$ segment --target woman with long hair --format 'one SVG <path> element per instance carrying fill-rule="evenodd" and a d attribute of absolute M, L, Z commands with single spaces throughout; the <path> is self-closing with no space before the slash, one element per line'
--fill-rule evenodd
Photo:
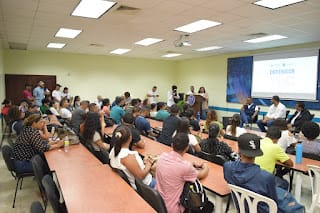
<path fill-rule="evenodd" d="M 208 106 L 208 102 L 209 96 L 205 89 L 205 87 L 201 86 L 198 91 L 198 94 L 202 96 L 203 102 L 202 100 L 201 111 L 201 119 L 205 120 L 206 118 L 207 113 L 209 108 Z"/>
<path fill-rule="evenodd" d="M 100 151 L 101 149 L 105 151 L 109 151 L 110 145 L 106 143 L 103 142 L 104 130 L 105 125 L 104 116 L 102 112 L 101 114 L 94 112 L 87 112 L 87 117 L 84 124 L 83 137 L 85 141 L 89 146 L 90 144 L 95 151 Z"/>
<path fill-rule="evenodd" d="M 231 155 L 233 152 L 231 148 L 225 143 L 219 141 L 218 138 L 220 132 L 220 128 L 219 127 L 216 123 L 212 123 L 209 127 L 208 134 L 208 138 L 201 141 L 203 142 L 200 143 L 201 149 L 202 151 L 211 155 L 211 156 L 222 155 L 226 160 L 230 160 L 232 158 Z M 209 159 L 206 160 L 214 161 Z"/>
<path fill-rule="evenodd" d="M 218 121 L 218 116 L 216 111 L 214 110 L 209 110 L 207 114 L 207 116 L 204 128 L 207 132 L 208 130 L 210 126 L 210 125 L 214 123 L 218 125 L 220 130 L 220 135 L 224 135 L 225 133 L 224 128 L 223 130 L 223 125 L 222 123 Z"/>
<path fill-rule="evenodd" d="M 201 152 L 201 148 L 197 139 L 194 135 L 191 134 L 190 129 L 191 128 L 190 123 L 188 118 L 184 117 L 183 117 L 179 120 L 177 128 L 176 133 L 173 134 L 173 138 L 177 133 L 187 133 L 189 138 L 189 145 L 191 148 L 193 153 L 194 152 Z"/>
<path fill-rule="evenodd" d="M 18 172 L 31 172 L 33 171 L 31 162 L 31 158 L 37 154 L 41 154 L 49 150 L 61 147 L 65 144 L 63 140 L 56 141 L 52 141 L 44 140 L 41 136 L 40 131 L 47 132 L 45 121 L 39 114 L 32 114 L 24 120 L 24 127 L 22 131 L 14 144 L 13 151 L 13 157 L 15 166 Z"/>
<path fill-rule="evenodd" d="M 135 178 L 139 178 L 147 185 L 154 188 L 155 184 L 155 180 L 150 173 L 151 168 L 155 161 L 150 157 L 146 157 L 143 161 L 142 159 L 137 151 L 131 151 L 129 148 L 132 138 L 130 129 L 126 126 L 123 125 L 116 128 L 114 132 L 115 137 L 114 142 L 114 146 L 111 151 L 109 157 L 110 155 L 110 163 L 111 167 L 116 168 L 121 170 L 125 173 L 129 180 L 132 187 L 136 190 Z"/>
<path fill-rule="evenodd" d="M 15 135 L 19 135 L 23 128 L 23 120 L 25 116 L 25 113 L 17 106 L 15 105 L 11 107 L 8 112 L 8 116 L 10 121 L 9 125 L 10 127 L 10 132 L 14 134 Z"/>
<path fill-rule="evenodd" d="M 240 127 L 241 118 L 239 114 L 234 114 L 232 117 L 231 121 L 231 125 L 228 125 L 226 128 L 226 134 L 229 135 L 236 137 L 238 137 L 243 134 L 247 132 L 246 129 Z"/>

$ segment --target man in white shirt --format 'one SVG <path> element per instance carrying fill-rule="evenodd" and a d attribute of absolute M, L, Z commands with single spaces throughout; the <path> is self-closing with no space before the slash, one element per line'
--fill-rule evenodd
<path fill-rule="evenodd" d="M 152 90 L 147 93 L 147 96 L 149 100 L 149 103 L 151 104 L 155 103 L 156 105 L 158 101 L 157 99 L 159 96 L 157 92 L 157 86 L 153 86 Z"/>
<path fill-rule="evenodd" d="M 194 86 L 192 86 L 194 85 L 190 86 L 190 90 L 185 94 L 187 95 L 195 95 Z"/>
<path fill-rule="evenodd" d="M 54 91 L 53 89 L 52 95 L 53 99 L 59 102 L 61 101 L 62 93 L 60 90 L 61 86 L 60 84 L 56 84 L 56 87 Z"/>
<path fill-rule="evenodd" d="M 170 107 L 176 103 L 175 99 L 176 100 L 178 100 L 180 98 L 177 92 L 177 87 L 178 86 L 174 85 L 173 84 L 172 89 L 171 91 L 168 91 L 167 102 L 167 106 Z"/>
<path fill-rule="evenodd" d="M 281 118 L 284 119 L 286 118 L 286 112 L 287 110 L 285 106 L 281 103 L 280 104 L 280 100 L 279 96 L 273 96 L 271 102 L 272 100 L 272 104 L 269 108 L 268 112 L 265 117 L 261 120 L 258 120 L 257 123 L 258 126 L 262 132 L 266 132 L 265 126 L 269 126 L 268 127 L 272 125 L 275 119 Z"/>

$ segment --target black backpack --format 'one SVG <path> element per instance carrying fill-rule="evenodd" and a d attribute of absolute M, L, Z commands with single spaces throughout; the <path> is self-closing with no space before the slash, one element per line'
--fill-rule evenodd
<path fill-rule="evenodd" d="M 209 213 L 213 212 L 214 206 L 214 204 L 208 200 L 204 189 L 202 185 L 199 181 L 200 180 L 196 180 L 194 183 L 190 182 L 186 182 L 184 185 L 183 191 L 180 197 L 180 205 L 181 205 L 186 208 L 185 212 L 193 213 Z"/>

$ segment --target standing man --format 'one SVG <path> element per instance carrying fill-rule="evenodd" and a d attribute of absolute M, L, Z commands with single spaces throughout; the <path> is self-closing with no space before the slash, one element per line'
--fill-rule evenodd
<path fill-rule="evenodd" d="M 42 104 L 42 99 L 45 97 L 44 90 L 45 83 L 43 81 L 39 81 L 38 84 L 38 86 L 34 88 L 33 93 L 34 98 L 35 100 L 35 104 L 40 107 Z"/>
<path fill-rule="evenodd" d="M 273 96 L 271 102 L 272 100 L 272 104 L 269 108 L 268 112 L 264 118 L 262 119 L 264 120 L 258 120 L 257 123 L 258 126 L 262 132 L 266 132 L 265 126 L 266 126 L 270 127 L 273 124 L 274 120 L 280 118 L 285 119 L 286 117 L 286 108 L 281 102 L 280 104 L 280 100 L 279 96 Z"/>
<path fill-rule="evenodd" d="M 157 86 L 153 86 L 152 90 L 147 93 L 147 98 L 148 96 L 149 102 L 150 104 L 155 103 L 156 105 L 158 101 L 157 99 L 159 96 L 157 92 Z"/>
<path fill-rule="evenodd" d="M 178 86 L 174 85 L 173 84 L 172 89 L 171 91 L 168 91 L 167 100 L 167 106 L 170 107 L 176 103 L 177 103 L 180 97 L 179 96 L 177 92 L 177 87 Z"/>
<path fill-rule="evenodd" d="M 296 133 L 297 132 L 300 132 L 301 128 L 306 121 L 310 121 L 311 120 L 311 116 L 310 112 L 306 109 L 304 103 L 300 101 L 297 101 L 295 106 L 296 112 L 291 116 L 287 122 L 288 124 L 288 128 L 295 128 Z"/>
<path fill-rule="evenodd" d="M 52 95 L 53 99 L 59 102 L 61 101 L 62 93 L 60 90 L 61 86 L 60 84 L 56 84 L 55 90 L 52 91 Z"/>
<path fill-rule="evenodd" d="M 195 102 L 195 99 L 194 94 L 195 96 L 194 86 L 192 86 L 194 85 L 190 86 L 190 91 L 189 91 L 185 94 L 188 96 L 187 99 L 187 103 L 191 106 L 193 106 Z"/>
<path fill-rule="evenodd" d="M 252 122 L 254 118 L 258 115 L 259 109 L 259 107 L 255 104 L 253 102 L 252 97 L 249 96 L 246 101 L 246 104 L 243 105 L 240 111 L 241 120 L 240 125 L 241 129 L 242 128 L 244 123 L 247 127 L 249 124 L 249 122 Z"/>
<path fill-rule="evenodd" d="M 28 102 L 28 104 L 31 104 L 34 100 L 34 98 L 31 91 L 32 87 L 30 84 L 26 83 L 25 85 L 25 89 L 23 91 L 22 98 Z"/>

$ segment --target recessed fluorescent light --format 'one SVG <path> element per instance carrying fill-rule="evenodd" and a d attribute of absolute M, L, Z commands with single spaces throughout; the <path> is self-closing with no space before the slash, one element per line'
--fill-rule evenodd
<path fill-rule="evenodd" d="M 276 35 L 268 35 L 270 36 L 266 36 L 258 38 L 247 40 L 243 42 L 254 43 L 258 43 L 270 41 L 282 39 L 287 38 L 286 36 Z"/>
<path fill-rule="evenodd" d="M 216 46 L 209 46 L 211 47 L 207 47 L 196 49 L 196 51 L 201 51 L 199 52 L 205 51 L 209 51 L 219 49 L 223 48 L 222 47 Z"/>
<path fill-rule="evenodd" d="M 135 42 L 135 44 L 140 45 L 147 46 L 163 41 L 163 39 L 153 38 L 148 38 L 141 40 L 137 42 Z"/>
<path fill-rule="evenodd" d="M 254 4 L 265 7 L 272 9 L 276 9 L 282 7 L 297 3 L 305 1 L 306 0 L 259 0 L 261 1 L 254 2 Z"/>
<path fill-rule="evenodd" d="M 77 16 L 89 18 L 93 18 L 97 19 L 110 9 L 112 7 L 117 3 L 115 2 L 103 0 L 81 0 L 80 2 L 72 13 L 73 16 Z"/>
<path fill-rule="evenodd" d="M 177 53 L 171 53 L 163 55 L 161 57 L 169 58 L 176 57 L 181 55 L 183 54 Z"/>
<path fill-rule="evenodd" d="M 59 48 L 57 49 L 62 48 L 67 44 L 63 43 L 49 43 L 47 46 L 47 48 Z"/>
<path fill-rule="evenodd" d="M 71 38 L 74 38 L 78 36 L 82 31 L 83 30 L 77 30 L 65 28 L 60 28 L 58 32 L 56 33 L 55 37 Z"/>
<path fill-rule="evenodd" d="M 126 53 L 132 50 L 130 49 L 123 49 L 119 48 L 117 49 L 116 49 L 110 52 L 112 54 L 116 54 L 121 55 Z"/>
<path fill-rule="evenodd" d="M 222 24 L 219 22 L 218 22 L 207 20 L 199 20 L 183 26 L 174 29 L 177 31 L 179 31 L 187 33 L 192 33 L 206 29 L 212 27 Z"/>

